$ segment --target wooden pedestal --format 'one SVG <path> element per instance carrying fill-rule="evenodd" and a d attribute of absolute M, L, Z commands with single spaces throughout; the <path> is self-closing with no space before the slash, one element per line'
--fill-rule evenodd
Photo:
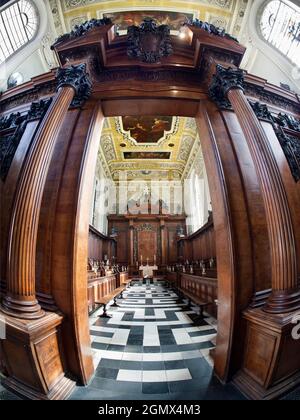
<path fill-rule="evenodd" d="M 1 358 L 3 358 L 8 376 L 3 382 L 3 385 L 25 398 L 36 400 L 58 400 L 68 398 L 75 386 L 75 382 L 65 377 L 61 355 L 61 351 L 59 333 L 59 327 L 62 321 L 62 317 L 54 313 L 47 313 L 45 316 L 37 320 L 23 320 L 4 315 L 6 326 L 6 339 L 1 340 Z"/>
<path fill-rule="evenodd" d="M 254 309 L 245 312 L 244 317 L 247 323 L 247 331 L 242 369 L 238 373 L 234 379 L 235 384 L 248 398 L 260 400 L 269 400 L 274 399 L 285 393 L 300 383 L 300 340 L 295 340 L 292 336 L 292 331 L 295 326 L 292 322 L 293 314 L 288 314 L 275 316 L 266 313 L 259 309 Z"/>

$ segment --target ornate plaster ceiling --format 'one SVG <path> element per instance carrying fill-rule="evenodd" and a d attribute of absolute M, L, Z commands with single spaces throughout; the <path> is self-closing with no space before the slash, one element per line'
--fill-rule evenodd
<path fill-rule="evenodd" d="M 107 176 L 117 181 L 120 174 L 126 171 L 127 179 L 146 179 L 167 180 L 182 179 L 186 177 L 195 160 L 199 157 L 200 144 L 197 134 L 194 120 L 187 118 L 167 117 L 154 116 L 152 121 L 136 121 L 132 119 L 126 120 L 118 117 L 106 119 L 101 138 L 101 145 L 99 151 L 99 160 Z M 117 30 L 121 33 L 130 25 L 139 23 L 145 16 L 152 16 L 160 23 L 168 24 L 172 30 L 178 30 L 185 19 L 196 18 L 212 23 L 223 28 L 228 32 L 237 37 L 241 34 L 245 21 L 244 17 L 250 0 L 167 0 L 133 0 L 129 1 L 119 0 L 48 0 L 51 8 L 57 35 L 71 31 L 75 26 L 93 18 L 110 17 L 116 25 Z M 158 133 L 156 129 L 160 130 L 163 125 L 163 133 Z"/>
<path fill-rule="evenodd" d="M 172 117 L 154 117 L 128 118 L 130 117 L 120 118 L 122 117 L 106 118 L 102 133 L 99 152 L 99 158 L 104 164 L 113 179 L 117 181 L 126 170 L 127 179 L 144 179 L 167 180 L 182 179 L 187 172 L 199 150 L 200 145 L 194 118 Z M 151 137 L 151 127 L 157 135 L 157 126 L 161 125 L 159 133 L 155 138 Z M 140 126 L 142 134 L 138 131 L 138 136 L 132 136 L 135 132 L 135 126 Z M 144 130 L 144 121 L 153 123 L 152 127 L 148 125 L 148 131 Z M 129 127 L 123 122 L 128 120 L 130 122 Z M 126 128 L 131 128 L 131 130 L 124 130 L 124 124 Z M 149 143 L 149 136 L 152 141 Z"/>
<path fill-rule="evenodd" d="M 182 21 L 186 18 L 197 18 L 214 24 L 220 27 L 224 27 L 226 31 L 237 37 L 239 36 L 243 27 L 245 13 L 249 0 L 191 0 L 187 1 L 179 0 L 170 0 L 166 1 L 158 0 L 133 0 L 131 1 L 117 0 L 48 0 L 51 8 L 58 36 L 73 29 L 75 25 L 80 24 L 87 20 L 94 18 L 101 18 L 105 15 L 111 17 L 121 31 L 131 24 L 137 24 L 145 16 L 150 15 L 157 19 L 160 23 L 168 23 L 173 30 L 178 29 Z"/>

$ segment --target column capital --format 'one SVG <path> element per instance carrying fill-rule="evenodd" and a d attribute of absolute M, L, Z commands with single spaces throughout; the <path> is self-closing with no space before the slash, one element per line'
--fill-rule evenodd
<path fill-rule="evenodd" d="M 221 107 L 230 108 L 231 106 L 230 102 L 227 97 L 228 92 L 233 89 L 237 89 L 244 90 L 244 77 L 245 71 L 241 69 L 237 68 L 230 67 L 226 68 L 219 64 L 216 64 L 216 72 L 213 77 L 212 82 L 209 89 L 209 94 L 211 98 L 217 105 Z"/>
<path fill-rule="evenodd" d="M 81 106 L 84 101 L 88 99 L 91 94 L 92 90 L 92 83 L 87 74 L 86 69 L 86 64 L 85 63 L 77 65 L 72 65 L 67 67 L 59 68 L 57 72 L 56 78 L 57 82 L 57 90 L 64 87 L 72 87 L 75 91 L 75 97 L 72 104 L 74 106 Z"/>

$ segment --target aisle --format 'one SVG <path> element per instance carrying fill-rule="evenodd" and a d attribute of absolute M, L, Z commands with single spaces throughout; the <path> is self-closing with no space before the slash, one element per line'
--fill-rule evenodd
<path fill-rule="evenodd" d="M 240 394 L 231 386 L 222 387 L 212 375 L 212 360 L 210 356 L 210 350 L 214 348 L 216 335 L 216 321 L 209 317 L 199 322 L 196 321 L 197 315 L 194 311 L 187 309 L 185 303 L 179 300 L 176 294 L 162 285 L 148 285 L 136 284 L 124 293 L 124 299 L 118 301 L 119 307 L 110 309 L 108 313 L 113 317 L 109 319 L 98 318 L 101 309 L 90 318 L 90 327 L 94 360 L 96 371 L 95 376 L 87 388 L 78 387 L 72 396 L 73 399 L 169 399 L 232 398 L 241 398 Z"/>

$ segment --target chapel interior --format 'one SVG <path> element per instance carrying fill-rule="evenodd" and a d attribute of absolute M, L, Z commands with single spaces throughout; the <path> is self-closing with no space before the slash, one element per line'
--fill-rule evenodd
<path fill-rule="evenodd" d="M 187 1 L 31 0 L 1 0 L 0 11 L 0 400 L 299 400 L 300 394 L 300 9 L 299 0 L 191 0 Z"/>

